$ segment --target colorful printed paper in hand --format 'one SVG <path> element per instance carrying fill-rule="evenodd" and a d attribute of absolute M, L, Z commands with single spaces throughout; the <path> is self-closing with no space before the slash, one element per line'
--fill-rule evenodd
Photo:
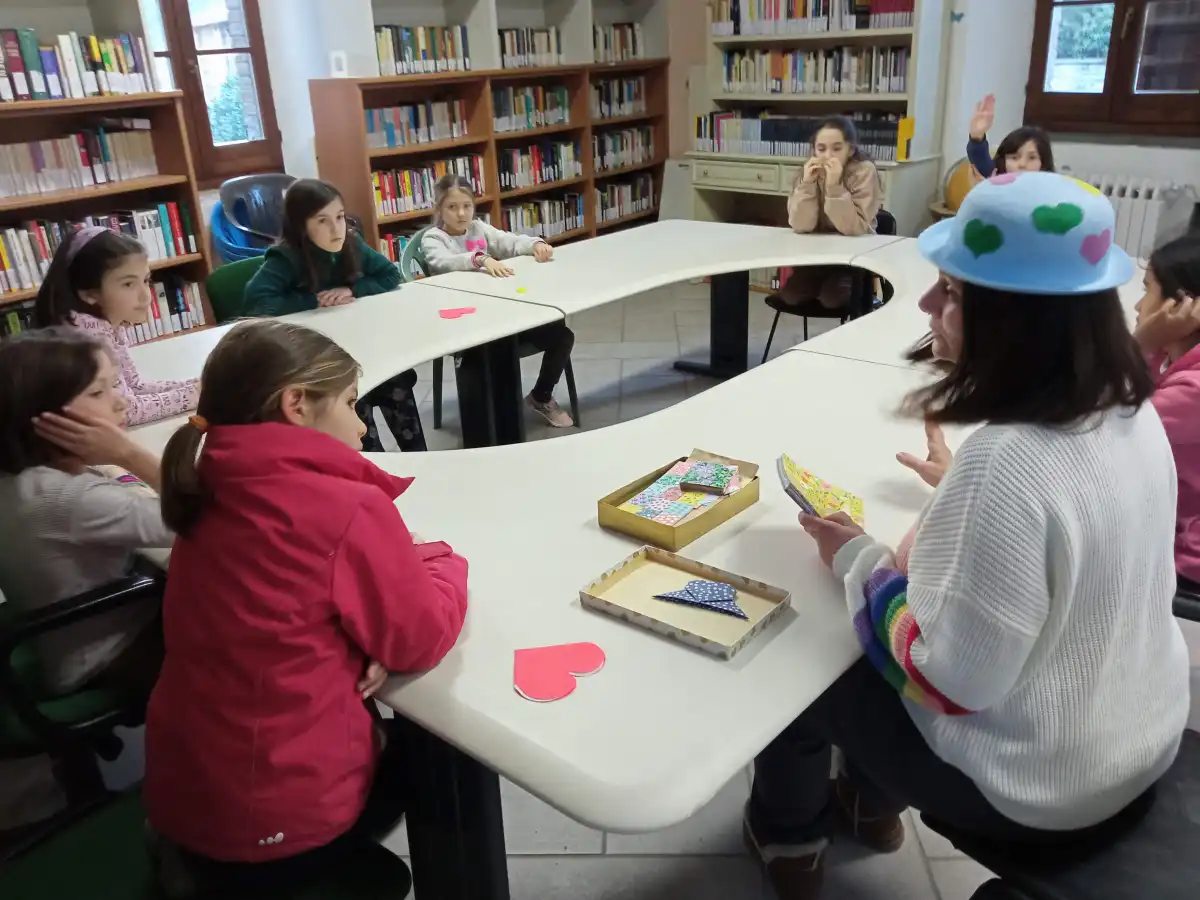
<path fill-rule="evenodd" d="M 786 493 L 804 510 L 812 515 L 827 517 L 836 512 L 845 512 L 857 525 L 864 526 L 863 502 L 860 498 L 825 481 L 807 470 L 801 468 L 785 454 L 778 458 L 778 468 L 780 479 Z"/>
<path fill-rule="evenodd" d="M 737 474 L 737 468 L 709 461 L 694 462 L 681 481 L 681 487 L 685 490 L 691 490 L 717 494 L 724 494 L 729 492 L 731 481 Z"/>
<path fill-rule="evenodd" d="M 744 619 L 748 619 L 747 615 L 739 606 L 736 599 L 737 593 L 733 586 L 726 583 L 698 579 L 690 581 L 683 589 L 656 595 L 656 599 L 685 604 Z"/>

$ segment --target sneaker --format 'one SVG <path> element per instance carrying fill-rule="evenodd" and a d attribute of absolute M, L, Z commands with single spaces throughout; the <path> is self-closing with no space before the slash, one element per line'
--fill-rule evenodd
<path fill-rule="evenodd" d="M 570 415 L 560 407 L 553 397 L 548 401 L 543 403 L 531 395 L 526 398 L 526 404 L 533 410 L 542 416 L 554 428 L 564 428 L 573 426 L 574 422 Z"/>
<path fill-rule="evenodd" d="M 743 817 L 743 839 L 749 853 L 764 871 L 778 900 L 818 900 L 823 882 L 825 849 L 829 841 L 822 840 L 812 844 L 799 846 L 781 845 L 760 845 L 753 834 L 748 819 Z"/>
<path fill-rule="evenodd" d="M 844 775 L 839 775 L 834 785 L 835 805 L 838 820 L 850 833 L 859 844 L 877 853 L 893 853 L 901 848 L 905 839 L 905 830 L 900 816 L 895 814 L 872 816 L 864 809 L 858 789 L 851 780 Z"/>

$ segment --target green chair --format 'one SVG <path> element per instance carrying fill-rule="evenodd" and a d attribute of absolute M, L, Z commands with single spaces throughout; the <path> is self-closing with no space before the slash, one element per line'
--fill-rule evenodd
<path fill-rule="evenodd" d="M 151 854 L 147 848 L 144 810 L 138 792 L 125 793 L 0 867 L 0 896 L 7 900 L 47 900 L 51 898 L 86 898 L 90 900 L 163 900 Z M 289 900 L 402 900 L 408 893 L 412 881 L 402 862 L 382 847 L 371 846 L 341 869 L 327 872 Z"/>
<path fill-rule="evenodd" d="M 205 281 L 205 290 L 209 298 L 218 325 L 243 316 L 245 290 L 247 285 L 263 264 L 264 257 L 260 256 L 223 265 L 213 271 Z"/>
<path fill-rule="evenodd" d="M 411 282 L 428 275 L 428 265 L 421 248 L 421 240 L 430 226 L 425 226 L 417 231 L 410 239 L 403 252 L 399 266 L 404 282 Z M 435 429 L 440 429 L 442 425 L 442 402 L 443 392 L 444 358 L 440 357 L 433 361 L 433 424 Z M 577 391 L 572 364 L 568 359 L 564 372 L 568 392 L 570 409 L 576 427 L 581 427 Z M 535 348 L 522 345 L 517 351 L 522 358 L 541 352 Z"/>
<path fill-rule="evenodd" d="M 34 638 L 71 624 L 139 601 L 160 600 L 164 589 L 163 576 L 137 574 L 28 613 L 18 613 L 9 602 L 0 606 L 0 759 L 16 759 L 47 755 L 54 762 L 57 778 L 66 795 L 69 808 L 58 816 L 21 830 L 21 838 L 3 850 L 5 856 L 38 839 L 43 832 L 54 828 L 62 817 L 70 818 L 106 796 L 96 756 L 111 760 L 118 756 L 123 745 L 113 732 L 116 726 L 136 726 L 144 722 L 148 691 L 138 696 L 102 685 L 88 686 L 62 696 L 45 690 L 40 662 L 33 644 Z"/>

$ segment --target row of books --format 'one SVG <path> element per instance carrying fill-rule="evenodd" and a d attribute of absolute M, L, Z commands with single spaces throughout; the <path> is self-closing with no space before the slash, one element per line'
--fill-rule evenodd
<path fill-rule="evenodd" d="M 9 102 L 25 100 L 74 99 L 113 94 L 131 94 L 170 89 L 170 84 L 160 84 L 143 38 L 126 33 L 110 39 L 72 33 L 56 35 L 54 44 L 41 44 L 34 28 L 0 29 L 0 101 Z"/>
<path fill-rule="evenodd" d="M 730 93 L 811 94 L 853 93 L 875 94 L 904 93 L 908 86 L 909 47 L 859 47 L 824 48 L 808 52 L 752 49 L 723 52 L 723 90 Z"/>
<path fill-rule="evenodd" d="M 176 276 L 168 275 L 151 283 L 153 298 L 145 322 L 122 328 L 129 343 L 136 344 L 168 335 L 187 331 L 207 324 L 198 283 L 186 281 Z M 5 337 L 31 330 L 35 327 L 35 301 L 31 300 L 0 309 L 0 337 Z"/>
<path fill-rule="evenodd" d="M 565 193 L 561 198 L 545 199 L 504 206 L 501 211 L 501 228 L 514 233 L 535 237 L 550 238 L 572 231 L 583 228 L 585 224 L 584 197 L 578 193 Z"/>
<path fill-rule="evenodd" d="M 53 139 L 0 145 L 0 197 L 28 196 L 54 191 L 88 187 L 155 175 L 159 172 L 148 120 L 113 120 L 117 128 L 130 127 L 130 130 L 113 130 L 107 127 L 100 127 Z"/>
<path fill-rule="evenodd" d="M 539 144 L 523 148 L 497 149 L 497 162 L 501 191 L 516 190 L 583 176 L 583 166 L 579 143 L 570 141 L 544 141 Z"/>
<path fill-rule="evenodd" d="M 541 67 L 562 65 L 564 60 L 561 32 L 557 26 L 551 26 L 544 28 L 523 28 L 503 29 L 499 30 L 502 69 L 533 67 Z"/>
<path fill-rule="evenodd" d="M 197 253 L 197 240 L 192 218 L 186 205 L 171 202 L 159 204 L 153 208 L 114 211 L 107 214 L 66 221 L 34 220 L 0 231 L 0 294 L 39 288 L 58 248 L 70 233 L 85 227 L 102 226 L 140 240 L 150 261 L 159 261 Z"/>
<path fill-rule="evenodd" d="M 655 158 L 654 129 L 646 126 L 594 134 L 592 140 L 593 158 L 595 170 L 601 172 L 649 162 Z"/>
<path fill-rule="evenodd" d="M 597 63 L 611 63 L 645 58 L 647 56 L 645 40 L 640 23 L 618 23 L 608 26 L 595 25 L 594 30 L 594 58 Z"/>
<path fill-rule="evenodd" d="M 392 262 L 398 265 L 400 264 L 404 253 L 413 238 L 415 231 L 410 231 L 382 234 L 377 247 L 380 253 Z M 490 215 L 484 211 L 477 211 L 476 218 L 486 222 L 490 223 Z M 415 277 L 420 277 L 426 274 L 416 266 L 413 267 L 417 270 L 411 273 Z"/>
<path fill-rule="evenodd" d="M 641 114 L 646 112 L 646 84 L 644 75 L 630 78 L 616 78 L 593 82 L 591 86 L 591 115 L 593 119 L 599 119 Z"/>
<path fill-rule="evenodd" d="M 595 209 L 597 222 L 610 222 L 635 213 L 649 211 L 655 208 L 655 197 L 653 179 L 649 174 L 634 176 L 629 182 L 608 182 L 602 187 L 597 187 L 594 192 Z"/>
<path fill-rule="evenodd" d="M 540 85 L 493 87 L 494 130 L 501 133 L 525 131 L 543 127 L 570 123 L 570 97 L 565 85 L 546 86 Z"/>
<path fill-rule="evenodd" d="M 797 159 L 809 158 L 813 153 L 812 141 L 823 117 L 769 115 L 757 116 L 726 112 L 705 114 L 696 118 L 694 149 L 699 152 L 770 156 Z M 900 153 L 900 135 L 907 132 L 902 126 L 907 121 L 898 116 L 873 115 L 856 117 L 854 123 L 858 132 L 858 145 L 873 159 L 879 161 L 896 161 Z"/>
<path fill-rule="evenodd" d="M 386 25 L 375 27 L 376 49 L 381 75 L 398 75 L 450 71 L 465 71 L 471 68 L 467 27 L 463 25 L 439 26 L 400 26 Z"/>
<path fill-rule="evenodd" d="M 369 109 L 365 110 L 367 141 L 368 147 L 378 149 L 403 147 L 415 144 L 454 139 L 467 135 L 467 115 L 465 101 L 461 99 L 431 101 L 394 107 Z"/>
<path fill-rule="evenodd" d="M 712 33 L 717 36 L 746 35 L 750 36 L 800 34 L 910 27 L 914 24 L 915 0 L 713 0 Z"/>
<path fill-rule="evenodd" d="M 484 193 L 485 178 L 483 157 L 477 154 L 449 158 L 410 168 L 373 172 L 372 179 L 377 211 L 382 216 L 392 215 L 433 208 L 435 186 L 438 180 L 447 174 L 454 173 L 471 179 L 477 197 Z"/>

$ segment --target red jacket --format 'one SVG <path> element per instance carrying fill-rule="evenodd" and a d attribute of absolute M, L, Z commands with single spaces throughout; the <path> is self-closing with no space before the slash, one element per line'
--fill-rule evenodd
<path fill-rule="evenodd" d="M 1178 477 L 1178 502 L 1175 550 L 1176 568 L 1178 573 L 1194 581 L 1200 581 L 1200 347 L 1195 347 L 1167 367 L 1161 354 L 1150 359 L 1152 370 L 1157 373 L 1157 385 L 1152 401 L 1161 419 L 1173 451 Z"/>
<path fill-rule="evenodd" d="M 444 543 L 414 545 L 393 501 L 412 481 L 393 477 L 329 436 L 289 424 L 213 427 L 201 456 L 198 472 L 211 500 L 195 530 L 174 544 L 164 605 L 166 658 L 147 713 L 145 801 L 150 821 L 164 836 L 190 851 L 218 860 L 255 862 L 290 856 L 327 844 L 348 830 L 360 815 L 371 783 L 378 749 L 372 718 L 356 687 L 370 659 L 397 673 L 432 668 L 451 649 L 462 627 L 467 605 L 467 562 Z"/>

